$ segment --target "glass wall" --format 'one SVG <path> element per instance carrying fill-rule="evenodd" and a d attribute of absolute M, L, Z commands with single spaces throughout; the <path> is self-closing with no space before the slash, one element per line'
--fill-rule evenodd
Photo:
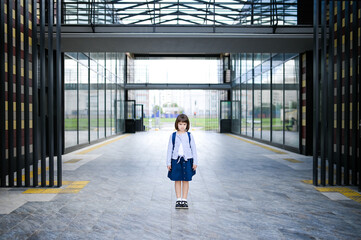
<path fill-rule="evenodd" d="M 252 59 L 253 54 L 248 54 L 247 52 L 245 62 L 246 60 L 246 66 L 247 70 L 246 75 L 246 109 L 247 107 L 246 114 L 246 135 L 252 137 L 253 135 L 253 57 Z"/>
<path fill-rule="evenodd" d="M 283 143 L 283 111 L 283 66 L 282 64 L 273 68 L 272 77 L 272 118 L 272 142 L 278 143 L 281 144 Z"/>
<path fill-rule="evenodd" d="M 98 106 L 98 73 L 97 74 L 98 67 L 96 59 L 96 54 L 98 53 L 91 53 L 92 60 L 91 58 L 90 63 L 90 114 L 90 141 L 93 141 L 99 138 L 98 133 L 99 124 L 98 121 L 98 113 L 99 115 Z"/>
<path fill-rule="evenodd" d="M 124 105 L 119 102 L 124 102 L 124 74 L 125 54 L 117 53 L 65 53 L 64 98 L 64 107 L 65 149 L 80 144 L 88 143 L 109 136 L 124 132 Z"/>
<path fill-rule="evenodd" d="M 247 67 L 246 54 L 241 54 L 240 56 L 241 64 L 241 68 L 240 72 L 241 76 L 241 101 L 241 132 L 242 134 L 246 134 L 247 130 L 246 126 L 247 112 L 247 87 L 246 83 L 247 79 Z"/>
<path fill-rule="evenodd" d="M 232 132 L 240 134 L 240 104 L 240 77 L 241 71 L 240 73 L 241 68 L 241 64 L 239 54 L 236 54 L 231 56 L 231 74 L 233 86 L 232 95 L 231 94 L 232 100 Z"/>
<path fill-rule="evenodd" d="M 175 58 L 165 57 L 137 57 L 132 60 L 132 64 L 128 64 L 128 83 L 189 83 L 193 84 L 198 83 L 216 84 L 224 82 L 222 75 L 223 69 L 222 60 L 218 57 L 193 57 L 181 58 L 173 57 Z"/>
<path fill-rule="evenodd" d="M 261 118 L 261 138 L 264 140 L 269 141 L 271 140 L 271 136 L 270 132 L 271 128 L 271 90 L 270 86 L 271 80 L 271 61 L 270 57 L 271 55 L 267 53 L 263 53 L 262 56 L 262 60 L 261 69 L 262 73 L 261 80 L 261 113 L 262 111 Z"/>
<path fill-rule="evenodd" d="M 64 65 L 64 83 L 65 81 L 64 88 L 64 128 L 65 132 L 64 136 L 66 140 L 65 141 L 65 148 L 79 144 L 78 143 L 78 85 L 78 78 L 77 73 L 78 65 L 77 61 L 65 54 Z"/>
<path fill-rule="evenodd" d="M 300 99 L 299 98 L 299 90 L 298 86 L 299 78 L 298 72 L 299 72 L 298 58 L 294 58 L 296 59 L 291 59 L 285 62 L 284 66 L 285 76 L 285 101 L 284 106 L 285 112 L 284 117 L 285 127 L 284 132 L 285 130 L 285 141 L 291 146 L 298 148 L 299 142 L 299 133 L 298 112 L 298 108 Z"/>
<path fill-rule="evenodd" d="M 227 100 L 227 91 L 221 90 L 128 90 L 128 96 L 129 100 L 135 100 L 136 104 L 143 104 L 144 120 L 144 124 L 146 131 L 165 129 L 173 130 L 176 117 L 181 113 L 186 113 L 191 122 L 191 128 L 193 129 L 211 131 L 219 131 L 220 100 Z"/>
<path fill-rule="evenodd" d="M 89 107 L 88 100 L 88 86 L 89 88 L 88 79 L 89 81 L 88 74 L 88 69 L 89 71 L 88 64 L 87 66 L 88 61 L 83 60 L 78 62 L 78 118 L 79 126 L 78 130 L 79 138 L 79 144 L 85 143 L 88 142 L 88 128 L 89 124 L 88 120 L 89 110 L 88 105 Z M 79 56 L 81 54 L 78 54 L 78 58 Z"/>
<path fill-rule="evenodd" d="M 256 53 L 252 54 L 231 54 L 232 63 L 237 65 L 232 67 L 232 99 L 233 103 L 240 99 L 240 110 L 232 106 L 232 132 L 239 134 L 248 136 L 256 139 L 260 139 L 284 146 L 299 148 L 299 97 L 299 59 L 297 54 L 276 54 L 264 53 L 260 54 Z M 240 126 L 233 126 L 236 122 Z M 238 114 L 240 114 L 241 119 L 239 120 Z M 236 70 L 239 65 L 241 69 Z M 237 83 L 240 79 L 240 84 Z"/>

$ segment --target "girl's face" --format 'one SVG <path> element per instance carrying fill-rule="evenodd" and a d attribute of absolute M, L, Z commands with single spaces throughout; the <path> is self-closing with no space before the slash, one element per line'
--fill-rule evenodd
<path fill-rule="evenodd" d="M 185 132 L 187 127 L 187 123 L 183 122 L 179 122 L 178 125 L 178 130 L 182 132 Z"/>

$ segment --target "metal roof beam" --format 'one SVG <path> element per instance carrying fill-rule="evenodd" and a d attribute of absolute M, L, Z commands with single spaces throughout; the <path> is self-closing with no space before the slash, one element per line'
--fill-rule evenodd
<path fill-rule="evenodd" d="M 150 90 L 154 90 L 161 89 L 165 90 L 174 89 L 195 89 L 200 90 L 198 89 L 207 90 L 227 90 L 231 89 L 231 85 L 230 83 L 220 84 L 163 84 L 147 83 L 141 84 L 139 83 L 135 84 L 131 84 L 127 83 L 129 84 L 125 84 L 125 89 L 128 90 L 146 90 L 144 89 Z"/>

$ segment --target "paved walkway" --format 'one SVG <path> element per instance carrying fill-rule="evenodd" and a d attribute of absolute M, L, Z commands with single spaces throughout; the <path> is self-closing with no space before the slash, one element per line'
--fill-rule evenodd
<path fill-rule="evenodd" d="M 73 153 L 64 156 L 64 166 L 63 179 L 67 181 L 64 189 L 70 186 L 80 186 L 76 193 L 24 194 L 25 189 L 0 189 L 0 210 L 4 212 L 0 216 L 0 239 L 188 239 L 361 239 L 361 204 L 348 198 L 338 192 L 324 193 L 316 190 L 314 186 L 301 181 L 312 179 L 312 158 L 288 152 L 275 152 L 257 145 L 246 142 L 230 135 L 193 131 L 197 145 L 200 165 L 190 185 L 189 202 L 189 209 L 174 209 L 175 196 L 173 183 L 166 178 L 165 156 L 170 132 L 162 131 L 153 131 L 124 136 L 111 143 L 82 154 Z"/>

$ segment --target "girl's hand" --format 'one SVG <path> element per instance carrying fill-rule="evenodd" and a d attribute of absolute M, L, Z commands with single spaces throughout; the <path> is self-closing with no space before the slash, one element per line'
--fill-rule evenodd
<path fill-rule="evenodd" d="M 197 165 L 193 164 L 193 170 L 195 171 L 197 167 Z"/>
<path fill-rule="evenodd" d="M 170 170 L 171 172 L 171 165 L 169 165 L 167 167 L 169 172 Z"/>

